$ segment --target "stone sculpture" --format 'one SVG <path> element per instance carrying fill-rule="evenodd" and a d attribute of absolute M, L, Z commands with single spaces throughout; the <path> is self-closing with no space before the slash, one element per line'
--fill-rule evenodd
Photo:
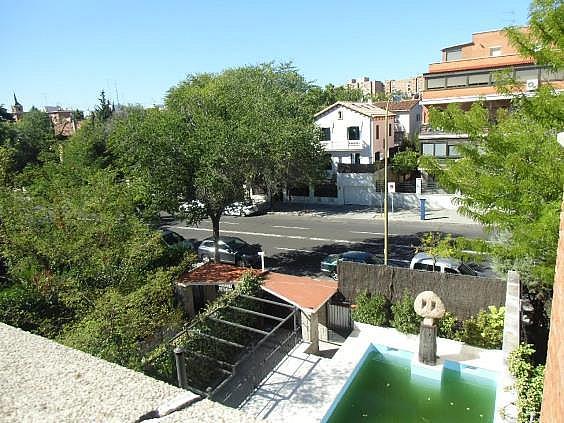
<path fill-rule="evenodd" d="M 419 359 L 423 364 L 436 365 L 436 358 L 437 345 L 436 341 L 438 328 L 435 323 L 436 320 L 442 318 L 445 313 L 445 308 L 441 299 L 433 291 L 424 291 L 418 294 L 414 302 L 414 309 L 417 314 L 423 318 L 420 328 Z"/>

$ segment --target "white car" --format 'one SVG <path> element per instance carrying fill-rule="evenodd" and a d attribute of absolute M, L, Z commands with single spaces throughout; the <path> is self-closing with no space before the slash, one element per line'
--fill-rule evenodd
<path fill-rule="evenodd" d="M 428 271 L 475 276 L 479 276 L 479 274 L 464 263 L 459 260 L 453 258 L 435 257 L 423 252 L 416 254 L 411 261 L 410 265 L 410 269 Z"/>
<path fill-rule="evenodd" d="M 249 216 L 257 214 L 265 211 L 267 207 L 267 203 L 243 202 L 236 202 L 226 207 L 224 211 L 224 215 L 235 216 Z"/>

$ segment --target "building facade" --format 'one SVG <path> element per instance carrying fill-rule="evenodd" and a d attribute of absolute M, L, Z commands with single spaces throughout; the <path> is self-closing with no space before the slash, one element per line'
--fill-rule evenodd
<path fill-rule="evenodd" d="M 386 80 L 384 84 L 385 86 L 385 93 L 389 95 L 390 94 L 396 94 L 398 93 L 405 97 L 415 97 L 423 91 L 424 83 L 424 79 L 422 75 L 404 79 L 394 80 Z"/>
<path fill-rule="evenodd" d="M 467 136 L 446 133 L 434 130 L 428 126 L 428 111 L 432 108 L 444 109 L 449 103 L 458 103 L 462 109 L 468 110 L 475 101 L 483 101 L 493 119 L 499 108 L 508 108 L 512 97 L 516 94 L 533 95 L 540 85 L 549 83 L 556 89 L 564 89 L 564 70 L 557 72 L 536 65 L 532 59 L 521 56 L 511 44 L 502 30 L 473 33 L 471 42 L 443 48 L 441 62 L 430 64 L 428 72 L 424 74 L 424 89 L 422 93 L 423 119 L 424 126 L 419 137 L 422 153 L 440 158 L 458 158 L 457 144 L 467 140 Z M 518 84 L 512 93 L 498 93 L 495 83 L 502 73 L 511 76 Z"/>
<path fill-rule="evenodd" d="M 74 111 L 64 109 L 59 106 L 45 106 L 45 111 L 48 115 L 52 123 L 54 131 L 56 136 L 65 138 L 70 136 L 74 134 L 77 130 L 80 125 L 80 121 L 77 121 Z"/>
<path fill-rule="evenodd" d="M 422 122 L 422 107 L 420 104 L 419 100 L 403 100 L 403 101 L 389 102 L 389 111 L 395 114 L 396 116 L 394 120 L 395 124 L 395 136 L 396 140 L 395 144 L 401 144 L 405 140 L 409 140 L 413 141 L 417 136 L 419 134 Z M 374 105 L 385 110 L 388 105 L 387 102 L 375 102 Z"/>
<path fill-rule="evenodd" d="M 370 96 L 385 92 L 384 91 L 384 84 L 380 81 L 374 80 L 370 80 L 369 77 L 364 77 L 361 79 L 353 79 L 344 86 L 355 89 L 360 89 L 365 96 Z"/>
<path fill-rule="evenodd" d="M 338 169 L 339 164 L 371 164 L 383 160 L 386 111 L 370 103 L 346 102 L 338 102 L 315 114 L 315 124 L 322 129 L 322 145 L 330 156 L 334 170 Z M 390 112 L 388 124 L 388 146 L 391 151 L 398 146 L 395 141 L 395 114 Z"/>

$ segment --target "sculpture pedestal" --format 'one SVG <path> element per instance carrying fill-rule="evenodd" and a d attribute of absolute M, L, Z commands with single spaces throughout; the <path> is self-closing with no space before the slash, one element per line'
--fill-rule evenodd
<path fill-rule="evenodd" d="M 437 355 L 436 357 L 437 347 L 437 333 L 438 329 L 436 325 L 431 326 L 421 323 L 420 329 L 419 356 L 419 361 L 425 364 L 430 365 L 436 365 Z"/>

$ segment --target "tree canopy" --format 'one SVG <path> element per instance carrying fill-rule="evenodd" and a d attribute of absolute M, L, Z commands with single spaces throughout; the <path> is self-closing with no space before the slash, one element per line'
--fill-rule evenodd
<path fill-rule="evenodd" d="M 444 185 L 460 191 L 459 210 L 499 234 L 503 241 L 492 247 L 492 251 L 502 269 L 513 268 L 520 271 L 530 292 L 543 298 L 549 295 L 553 281 L 558 237 L 558 223 L 564 183 L 564 151 L 556 141 L 556 135 L 564 126 L 564 94 L 556 91 L 548 84 L 542 84 L 535 96 L 517 95 L 513 98 L 510 111 L 500 109 L 493 123 L 483 104 L 475 103 L 467 113 L 453 104 L 444 111 L 431 110 L 430 120 L 433 126 L 449 131 L 468 134 L 468 142 L 458 146 L 462 158 L 451 163 L 444 169 L 427 161 L 426 166 L 436 174 Z M 531 30 L 528 34 L 510 28 L 509 35 L 522 55 L 531 56 L 539 63 L 561 68 L 562 50 L 555 46 L 562 46 L 564 38 L 560 19 L 563 9 L 561 2 L 538 0 L 531 6 Z"/>
<path fill-rule="evenodd" d="M 169 90 L 165 100 L 165 110 L 127 110 L 122 117 L 114 119 L 107 147 L 113 158 L 113 164 L 138 191 L 144 206 L 154 213 L 162 209 L 174 212 L 180 202 L 196 200 L 202 203 L 213 224 L 215 237 L 219 236 L 219 222 L 225 207 L 234 202 L 244 200 L 249 187 L 262 187 L 269 193 L 274 193 L 295 182 L 315 181 L 322 176 L 323 152 L 313 120 L 309 98 L 312 87 L 290 64 L 264 64 L 225 70 L 218 74 L 204 74 L 192 75 Z"/>

